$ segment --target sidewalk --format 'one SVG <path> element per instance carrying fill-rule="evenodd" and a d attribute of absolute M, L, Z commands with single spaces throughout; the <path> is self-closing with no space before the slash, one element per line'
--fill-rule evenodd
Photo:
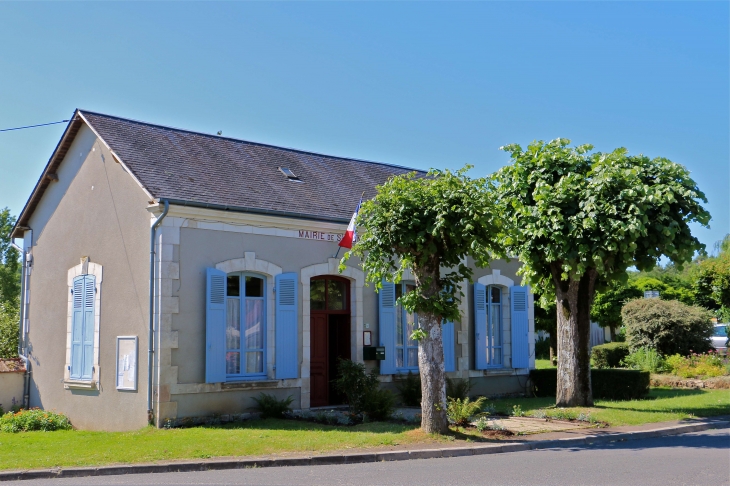
<path fill-rule="evenodd" d="M 316 455 L 286 455 L 262 457 L 245 457 L 206 459 L 191 461 L 177 461 L 146 464 L 64 468 L 53 469 L 0 472 L 0 481 L 53 478 L 81 477 L 147 473 L 180 472 L 268 467 L 329 465 L 452 457 L 513 452 L 538 449 L 571 448 L 603 443 L 675 435 L 712 429 L 730 427 L 730 415 L 710 418 L 656 423 L 637 426 L 621 426 L 602 429 L 584 428 L 530 435 L 509 437 L 509 440 L 475 443 L 465 446 L 461 444 L 424 444 L 423 448 L 417 449 L 395 446 L 386 448 L 368 449 L 364 451 L 346 451 Z"/>

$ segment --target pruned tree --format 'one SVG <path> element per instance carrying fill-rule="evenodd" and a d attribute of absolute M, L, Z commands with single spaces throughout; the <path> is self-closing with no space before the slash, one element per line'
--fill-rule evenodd
<path fill-rule="evenodd" d="M 376 197 L 362 204 L 358 219 L 359 235 L 357 243 L 343 258 L 342 264 L 353 255 L 360 258 L 368 281 L 380 288 L 383 280 L 399 283 L 406 268 L 412 271 L 417 286 L 399 299 L 405 309 L 418 314 L 419 327 L 412 337 L 418 340 L 419 367 L 422 391 L 422 429 L 429 433 L 444 433 L 447 429 L 444 359 L 441 325 L 446 320 L 456 321 L 460 319 L 459 303 L 462 296 L 459 285 L 466 279 L 471 280 L 472 272 L 465 262 L 468 255 L 479 265 L 488 265 L 491 251 L 498 251 L 499 220 L 493 207 L 491 186 L 487 178 L 472 179 L 466 176 L 468 166 L 456 172 L 431 170 L 425 178 L 413 173 L 394 177 L 377 188 Z"/>
<path fill-rule="evenodd" d="M 707 226 L 711 215 L 700 205 L 707 200 L 684 167 L 665 158 L 650 159 L 644 155 L 630 156 L 623 147 L 610 153 L 593 153 L 591 144 L 570 148 L 568 139 L 556 139 L 549 142 L 535 141 L 525 151 L 517 144 L 502 147 L 512 157 L 512 164 L 501 169 L 495 175 L 499 206 L 503 208 L 509 230 L 505 242 L 509 254 L 517 255 L 523 264 L 521 272 L 527 282 L 537 287 L 555 291 L 558 327 L 558 380 L 556 401 L 558 406 L 589 406 L 593 403 L 590 379 L 589 345 L 591 307 L 599 278 L 603 282 L 626 281 L 626 269 L 634 265 L 640 270 L 652 268 L 663 254 L 678 265 L 690 260 L 695 252 L 705 247 L 691 233 L 689 224 L 695 222 Z"/>

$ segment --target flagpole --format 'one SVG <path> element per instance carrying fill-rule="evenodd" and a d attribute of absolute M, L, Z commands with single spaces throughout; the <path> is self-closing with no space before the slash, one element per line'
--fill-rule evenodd
<path fill-rule="evenodd" d="M 337 252 L 331 257 L 336 259 L 339 254 L 339 252 L 342 247 L 338 245 L 338 247 Z M 364 197 L 365 191 L 363 191 L 361 195 L 361 197 L 360 201 L 358 205 L 358 212 L 360 207 L 360 206 Z M 356 212 L 357 214 L 357 211 Z"/>

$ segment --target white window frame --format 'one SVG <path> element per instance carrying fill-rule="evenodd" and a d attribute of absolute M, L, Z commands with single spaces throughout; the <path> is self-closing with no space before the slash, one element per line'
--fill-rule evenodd
<path fill-rule="evenodd" d="M 396 373 L 408 373 L 409 371 L 418 373 L 419 369 L 418 362 L 418 342 L 414 345 L 408 345 L 409 338 L 407 331 L 407 317 L 409 313 L 400 304 L 396 303 L 396 312 L 399 317 L 396 321 L 396 335 L 394 339 L 396 354 Z M 403 348 L 403 362 L 407 364 L 408 354 L 408 350 L 416 348 L 417 362 L 416 367 L 406 366 L 397 367 L 397 351 Z M 398 293 L 397 289 L 400 288 L 400 296 L 405 295 L 407 285 L 416 286 L 415 282 L 411 281 L 402 281 L 396 284 L 396 298 L 398 297 Z M 398 337 L 398 326 L 401 326 L 403 334 L 403 345 L 398 345 L 397 339 Z M 414 322 L 414 328 L 419 328 L 418 314 L 413 312 Z"/>
<path fill-rule="evenodd" d="M 79 264 L 69 269 L 67 273 L 68 298 L 67 311 L 67 328 L 66 359 L 63 383 L 65 389 L 98 389 L 100 381 L 99 347 L 100 321 L 100 306 L 103 271 L 102 265 L 90 262 L 88 257 L 82 257 Z M 73 321 L 73 284 L 76 277 L 84 275 L 95 275 L 94 320 L 94 336 L 92 376 L 90 380 L 70 379 Z"/>
<path fill-rule="evenodd" d="M 499 285 L 487 285 L 486 290 L 487 330 L 486 351 L 487 367 L 493 369 L 504 368 L 505 357 L 504 354 L 504 334 L 503 325 L 504 317 L 505 289 Z M 498 327 L 494 333 L 492 330 L 493 312 L 499 312 L 497 323 Z M 500 303 L 492 303 L 492 289 L 498 290 L 500 298 Z M 499 363 L 495 364 L 492 361 L 492 349 L 499 349 Z M 497 334 L 500 345 L 496 346 L 493 343 Z"/>

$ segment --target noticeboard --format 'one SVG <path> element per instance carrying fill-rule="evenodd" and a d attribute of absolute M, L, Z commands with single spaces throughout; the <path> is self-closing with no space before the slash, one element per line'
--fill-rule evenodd
<path fill-rule="evenodd" d="M 119 390 L 137 390 L 137 358 L 138 340 L 137 336 L 117 336 L 117 342 L 116 357 L 117 361 L 116 376 L 116 388 Z"/>

